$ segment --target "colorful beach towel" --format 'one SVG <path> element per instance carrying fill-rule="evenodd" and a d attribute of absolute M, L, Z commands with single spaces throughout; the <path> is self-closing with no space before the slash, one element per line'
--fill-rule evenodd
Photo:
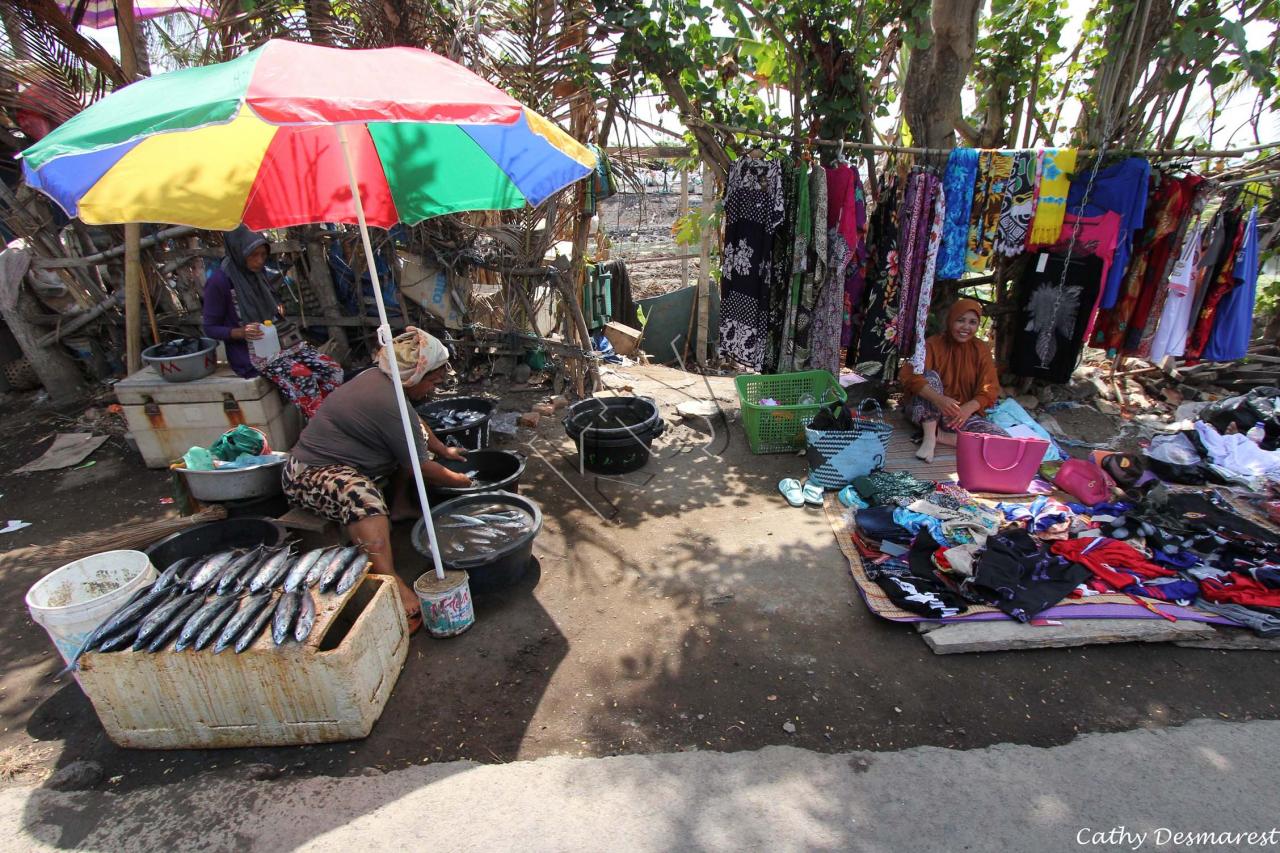
<path fill-rule="evenodd" d="M 994 243 L 997 233 L 1006 182 L 1011 175 L 1013 163 L 1013 152 L 982 150 L 979 154 L 978 168 L 973 197 L 966 258 L 967 269 L 972 272 L 986 272 L 992 258 Z"/>
<path fill-rule="evenodd" d="M 1036 168 L 1036 155 L 1030 151 L 1012 152 L 1012 165 L 1010 175 L 1005 183 L 994 250 L 1007 257 L 1014 257 L 1025 251 L 1035 210 Z"/>
<path fill-rule="evenodd" d="M 943 179 L 946 213 L 942 239 L 936 262 L 936 274 L 939 279 L 959 279 L 964 273 L 969 225 L 978 167 L 978 150 L 970 148 L 957 148 L 951 152 Z M 1065 205 L 1065 187 L 1062 200 Z"/>
<path fill-rule="evenodd" d="M 1038 187 L 1038 200 L 1032 225 L 1029 246 L 1033 247 L 1053 244 L 1058 240 L 1064 220 L 1071 175 L 1075 170 L 1077 151 L 1072 148 L 1062 149 L 1045 149 L 1040 156 L 1040 177 Z"/>

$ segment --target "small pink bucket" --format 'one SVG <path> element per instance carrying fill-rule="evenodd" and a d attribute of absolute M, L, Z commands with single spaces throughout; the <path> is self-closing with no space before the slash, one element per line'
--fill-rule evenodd
<path fill-rule="evenodd" d="M 969 491 L 1005 494 L 1025 494 L 1031 481 L 1036 475 L 1050 444 L 1046 440 L 1033 438 L 1019 438 L 973 433 L 960 432 L 957 439 L 957 468 L 960 485 Z"/>

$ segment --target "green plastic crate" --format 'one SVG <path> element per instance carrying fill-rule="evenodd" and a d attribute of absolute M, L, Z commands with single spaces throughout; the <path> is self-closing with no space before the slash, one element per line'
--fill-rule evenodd
<path fill-rule="evenodd" d="M 847 400 L 846 392 L 829 371 L 815 370 L 789 374 L 765 375 L 744 374 L 736 377 L 735 382 L 741 406 L 742 422 L 753 453 L 759 454 L 793 452 L 805 446 L 805 429 L 824 406 Z M 817 401 L 811 404 L 800 404 L 799 400 L 808 393 Z M 776 406 L 758 405 L 761 399 L 774 399 L 780 404 Z"/>

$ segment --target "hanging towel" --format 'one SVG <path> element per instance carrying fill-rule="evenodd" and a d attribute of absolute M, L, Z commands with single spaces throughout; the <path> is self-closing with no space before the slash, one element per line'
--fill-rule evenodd
<path fill-rule="evenodd" d="M 985 272 L 990 264 L 999 223 L 1006 182 L 1011 175 L 1013 163 L 1013 152 L 984 150 L 979 152 L 978 175 L 975 185 L 970 222 L 966 260 L 967 269 L 972 272 Z"/>
<path fill-rule="evenodd" d="M 999 222 L 993 250 L 1007 257 L 1017 256 L 1025 250 L 1035 209 L 1035 188 L 1036 158 L 1033 152 L 1027 151 L 1012 152 L 1012 164 L 1009 176 L 1004 185 L 1004 193 L 1001 201 Z"/>
<path fill-rule="evenodd" d="M 978 150 L 970 148 L 956 148 L 951 152 L 943 179 L 945 194 L 945 207 L 946 213 L 942 239 L 936 262 L 936 274 L 939 279 L 958 279 L 965 273 L 965 255 L 978 166 Z M 1065 188 L 1063 192 L 1065 206 Z"/>
<path fill-rule="evenodd" d="M 1039 198 L 1032 225 L 1029 246 L 1049 245 L 1057 241 L 1061 231 L 1066 211 L 1066 205 L 1071 175 L 1075 170 L 1077 151 L 1072 148 L 1062 149 L 1046 149 L 1041 154 L 1040 165 Z"/>

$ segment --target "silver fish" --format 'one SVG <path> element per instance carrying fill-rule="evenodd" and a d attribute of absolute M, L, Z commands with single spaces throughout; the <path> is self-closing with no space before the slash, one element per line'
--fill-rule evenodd
<path fill-rule="evenodd" d="M 198 558 L 186 557 L 175 561 L 170 564 L 154 583 L 154 587 L 161 590 L 166 589 L 176 583 L 180 574 L 195 562 Z"/>
<path fill-rule="evenodd" d="M 367 556 L 362 554 L 358 558 L 352 560 L 342 574 L 336 586 L 336 593 L 340 595 L 344 594 L 353 587 L 363 576 L 368 566 Z"/>
<path fill-rule="evenodd" d="M 241 578 L 247 574 L 261 560 L 263 553 L 263 546 L 257 546 L 231 562 L 218 578 L 216 584 L 211 582 L 209 589 L 219 595 L 226 595 L 232 593 L 238 585 Z"/>
<path fill-rule="evenodd" d="M 462 514 L 451 514 L 449 517 L 471 527 L 484 526 L 485 522 L 475 517 Z"/>
<path fill-rule="evenodd" d="M 199 633 L 191 647 L 197 651 L 203 650 L 220 634 L 227 624 L 237 614 L 238 599 L 228 596 L 232 603 L 211 619 Z"/>
<path fill-rule="evenodd" d="M 283 550 L 266 561 L 257 571 L 248 585 L 249 593 L 255 594 L 275 586 L 287 571 L 294 554 L 289 550 Z"/>
<path fill-rule="evenodd" d="M 295 592 L 282 594 L 277 603 L 272 620 L 272 639 L 276 646 L 280 645 L 291 636 L 292 628 L 301 604 L 301 595 Z"/>
<path fill-rule="evenodd" d="M 135 643 L 135 649 L 139 649 L 146 645 L 157 632 L 166 626 L 175 613 L 189 604 L 192 600 L 201 597 L 196 593 L 183 593 L 164 603 L 159 606 L 143 619 L 138 631 Z"/>
<path fill-rule="evenodd" d="M 310 592 L 304 589 L 300 592 L 301 600 L 294 628 L 293 635 L 296 642 L 302 643 L 309 637 L 316 619 L 316 609 L 314 600 Z"/>
<path fill-rule="evenodd" d="M 273 602 L 270 594 L 249 595 L 244 599 L 244 603 L 226 625 L 214 645 L 213 650 L 215 654 L 219 653 L 230 647 L 249 624 Z"/>
<path fill-rule="evenodd" d="M 263 609 L 249 624 L 235 641 L 235 650 L 238 655 L 251 646 L 261 634 L 265 627 L 272 621 L 274 609 L 268 606 Z"/>
<path fill-rule="evenodd" d="M 182 651 L 191 646 L 203 628 L 218 615 L 235 604 L 236 598 L 230 595 L 215 596 L 208 601 L 189 618 L 179 634 L 174 650 Z"/>
<path fill-rule="evenodd" d="M 310 568 L 302 582 L 301 588 L 308 589 L 316 585 L 329 562 L 341 548 L 339 547 L 334 547 L 326 549 Z"/>
<path fill-rule="evenodd" d="M 157 652 L 169 644 L 179 633 L 191 616 L 204 605 L 203 596 L 194 596 L 188 604 L 179 610 L 161 630 L 157 631 L 148 645 L 147 650 L 152 653 Z"/>
<path fill-rule="evenodd" d="M 207 585 L 218 577 L 231 561 L 238 556 L 235 551 L 228 550 L 211 556 L 195 570 L 187 583 L 187 588 L 192 591 L 199 591 L 204 589 Z"/>
<path fill-rule="evenodd" d="M 336 585 L 347 565 L 360 551 L 359 546 L 352 546 L 343 548 L 331 558 L 329 563 L 322 572 L 319 581 L 319 589 L 323 592 L 328 592 Z"/>
<path fill-rule="evenodd" d="M 327 549 L 315 549 L 305 553 L 293 564 L 285 578 L 283 589 L 286 593 L 296 592 L 305 580 L 311 569 L 327 551 Z"/>
<path fill-rule="evenodd" d="M 475 518 L 486 521 L 493 522 L 511 521 L 519 519 L 521 515 L 518 511 L 511 511 L 509 512 L 476 514 Z"/>
<path fill-rule="evenodd" d="M 125 624 L 131 618 L 144 610 L 147 606 L 143 600 L 153 594 L 157 595 L 164 593 L 163 589 L 157 591 L 154 586 L 160 582 L 158 580 L 150 586 L 142 588 L 133 594 L 127 602 L 95 628 L 85 640 L 67 665 L 53 677 L 57 679 L 76 668 L 79 660 L 85 653 L 102 644 L 112 632 Z"/>

